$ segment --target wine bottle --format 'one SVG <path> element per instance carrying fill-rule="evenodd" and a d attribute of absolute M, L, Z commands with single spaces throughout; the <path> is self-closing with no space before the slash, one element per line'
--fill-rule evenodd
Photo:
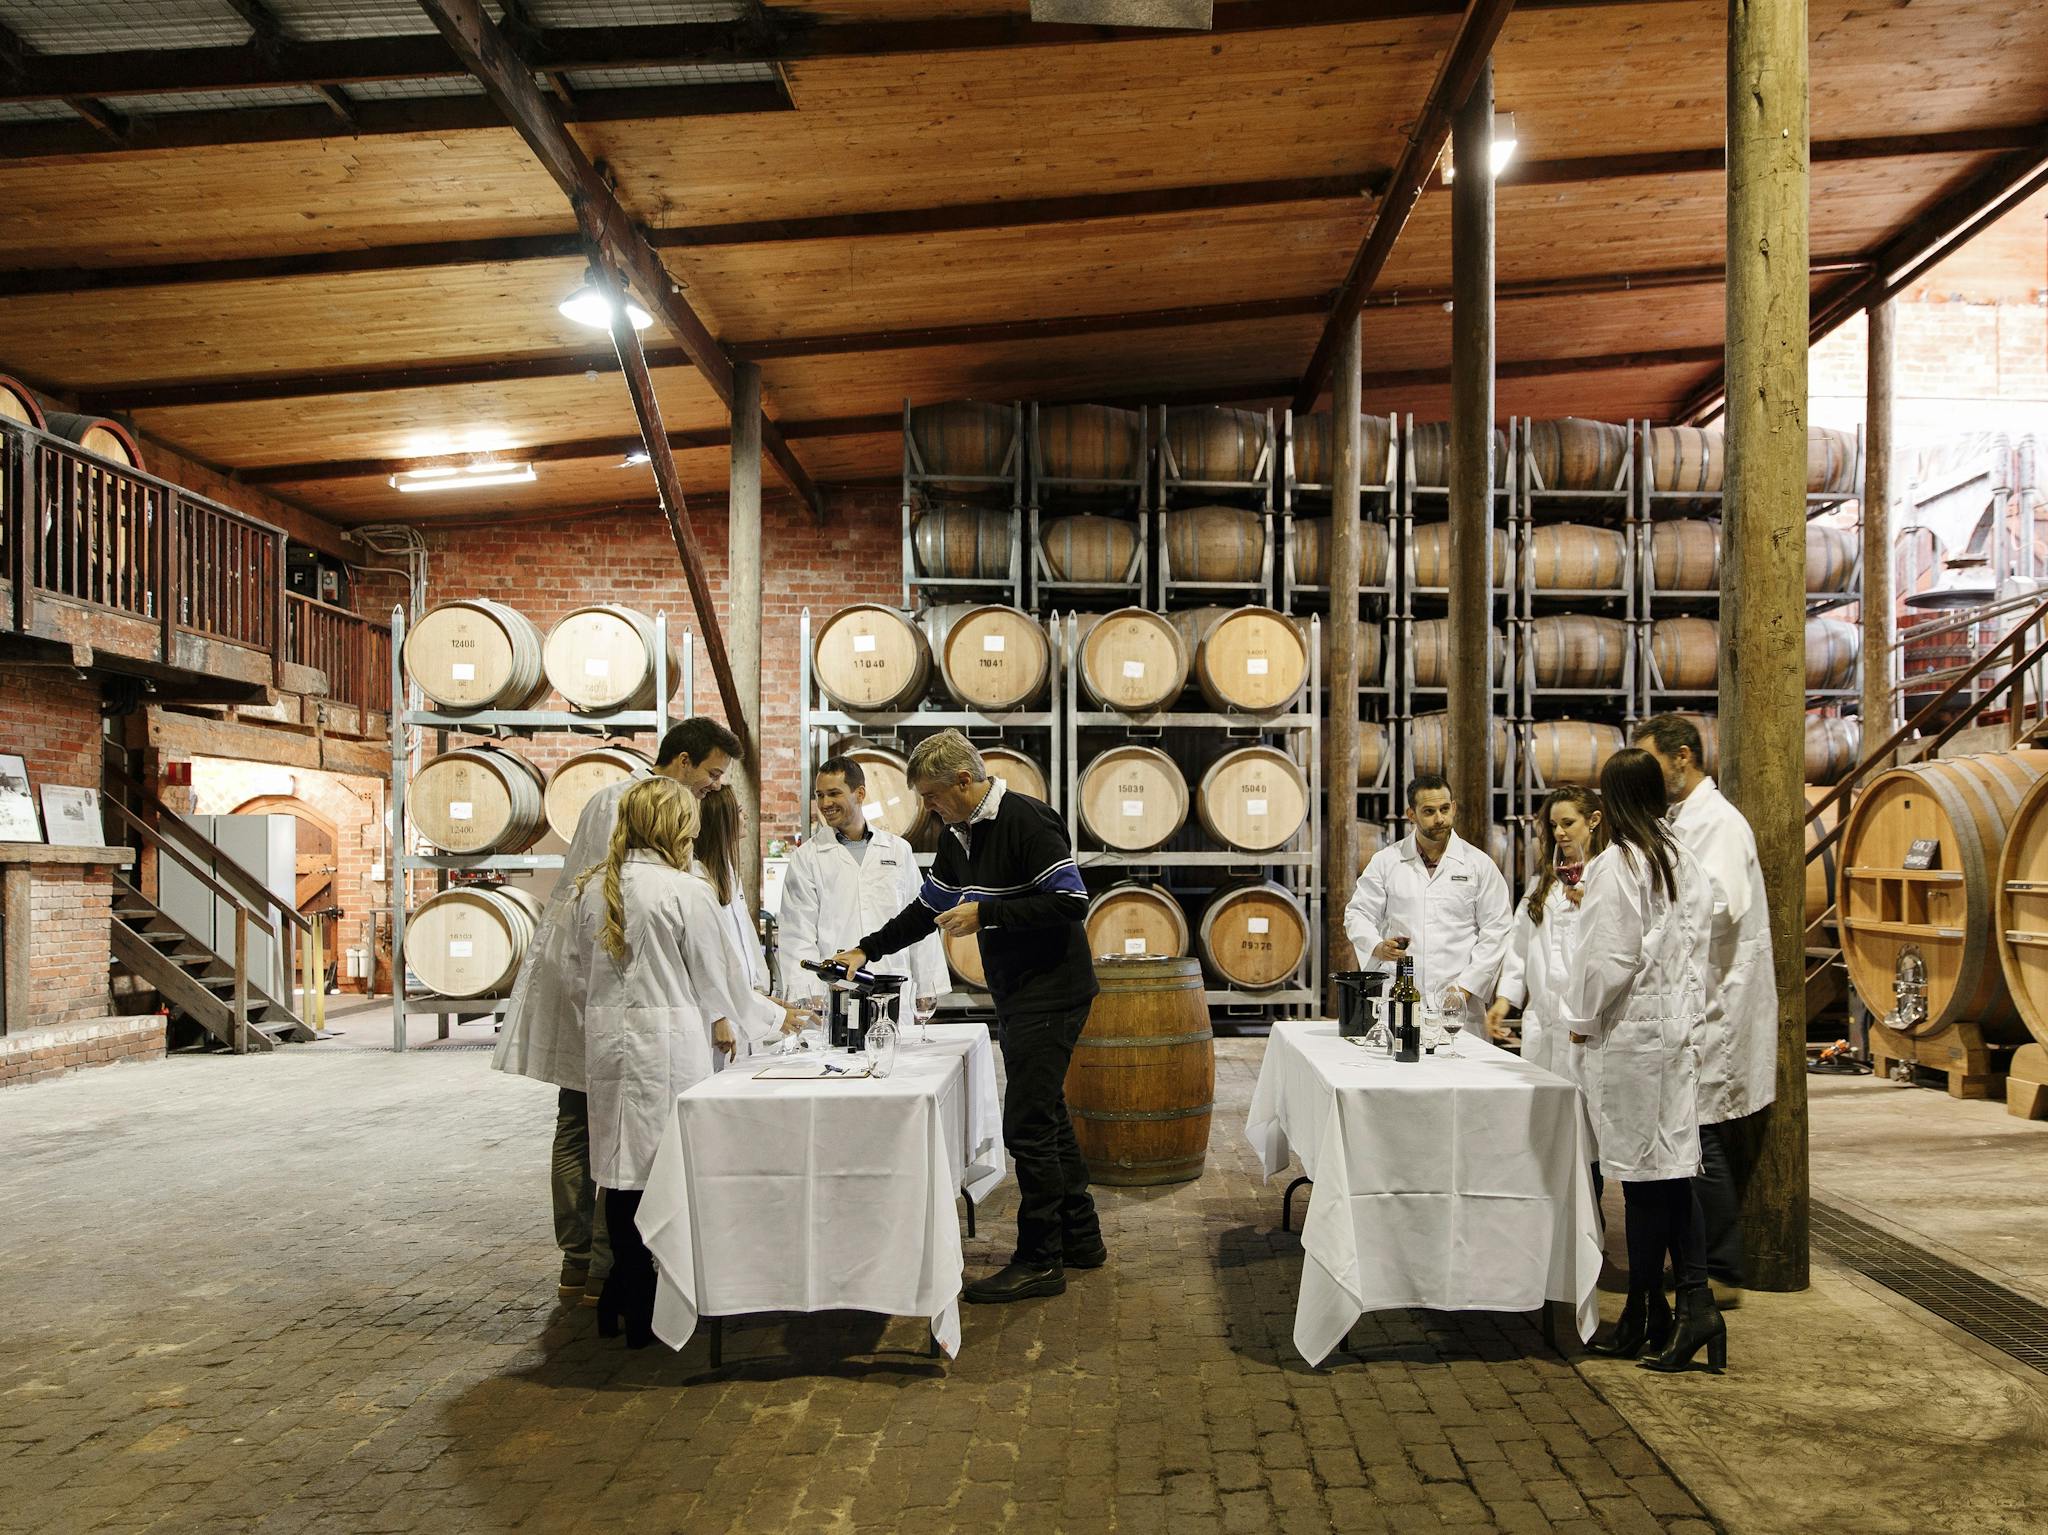
<path fill-rule="evenodd" d="M 1422 1038 L 1421 1015 L 1421 996 L 1413 978 L 1413 960 L 1405 955 L 1397 960 L 1396 978 L 1391 997 L 1396 1059 L 1403 1062 L 1418 1062 L 1421 1057 Z"/>

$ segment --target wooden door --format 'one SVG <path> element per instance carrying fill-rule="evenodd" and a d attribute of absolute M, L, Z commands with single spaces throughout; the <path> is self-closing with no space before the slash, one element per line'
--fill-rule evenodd
<path fill-rule="evenodd" d="M 256 797 L 237 807 L 233 813 L 247 815 L 292 815 L 298 822 L 295 901 L 299 914 L 318 925 L 328 986 L 331 990 L 339 973 L 339 955 L 336 948 L 338 925 L 347 912 L 339 901 L 337 835 L 334 823 L 302 800 L 289 796 L 268 795 Z"/>

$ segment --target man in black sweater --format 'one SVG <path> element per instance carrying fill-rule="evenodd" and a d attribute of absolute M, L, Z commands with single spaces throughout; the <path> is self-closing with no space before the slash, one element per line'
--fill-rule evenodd
<path fill-rule="evenodd" d="M 919 743 L 909 758 L 909 781 L 923 804 L 947 826 L 918 899 L 836 961 L 854 968 L 907 947 L 936 929 L 952 936 L 976 935 L 998 1021 L 1007 1082 L 1002 1128 L 1021 1190 L 1017 1244 L 1010 1264 L 963 1290 L 971 1302 L 1001 1302 L 1063 1293 L 1066 1268 L 1096 1268 L 1107 1260 L 1100 1225 L 1064 1099 L 1066 1070 L 1098 989 L 1083 927 L 1088 901 L 1064 825 L 1052 808 L 988 777 L 979 754 L 963 735 L 949 729 Z"/>

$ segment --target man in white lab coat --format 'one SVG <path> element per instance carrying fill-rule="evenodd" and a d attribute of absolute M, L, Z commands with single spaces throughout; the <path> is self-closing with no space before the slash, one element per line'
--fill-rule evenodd
<path fill-rule="evenodd" d="M 1703 742 L 1695 725 L 1681 716 L 1666 713 L 1636 725 L 1633 744 L 1652 753 L 1664 773 L 1673 832 L 1707 872 L 1714 886 L 1703 1042 L 1697 1091 L 1703 1173 L 1694 1181 L 1706 1221 L 1708 1274 L 1723 1286 L 1738 1290 L 1743 1282 L 1739 1189 L 1733 1166 L 1734 1122 L 1767 1108 L 1775 1099 L 1778 1003 L 1773 947 L 1761 868 L 1752 827 L 1703 771 Z M 1724 1307 L 1738 1300 L 1727 1288 L 1716 1296 Z"/>
<path fill-rule="evenodd" d="M 857 760 L 834 756 L 819 766 L 812 799 L 823 828 L 790 853 L 780 912 L 780 953 L 786 957 L 785 984 L 791 1001 L 825 994 L 818 976 L 799 967 L 801 961 L 822 961 L 853 947 L 863 935 L 878 929 L 918 895 L 923 878 L 910 845 L 869 818 L 864 774 Z M 908 1022 L 919 999 L 930 1002 L 947 989 L 947 967 L 940 938 L 934 933 L 877 969 L 906 975 L 899 1019 Z"/>
<path fill-rule="evenodd" d="M 595 1307 L 612 1259 L 591 1173 L 584 1024 L 579 998 L 585 993 L 577 959 L 576 876 L 607 858 L 619 802 L 638 780 L 630 779 L 598 791 L 585 805 L 550 897 L 510 996 L 493 1061 L 494 1068 L 556 1085 L 560 1091 L 550 1179 L 556 1238 L 563 1254 L 558 1293 Z M 721 723 L 699 715 L 671 727 L 658 746 L 656 772 L 698 792 L 719 786 L 741 749 L 738 740 Z"/>
<path fill-rule="evenodd" d="M 1456 808 L 1448 783 L 1441 775 L 1424 774 L 1411 781 L 1406 795 L 1413 832 L 1375 854 L 1362 873 L 1345 911 L 1345 929 L 1363 969 L 1388 970 L 1404 955 L 1413 961 L 1415 982 L 1428 1007 L 1462 1008 L 1472 996 L 1490 1002 L 1512 929 L 1512 899 L 1505 879 L 1490 857 L 1458 836 L 1454 829 Z"/>

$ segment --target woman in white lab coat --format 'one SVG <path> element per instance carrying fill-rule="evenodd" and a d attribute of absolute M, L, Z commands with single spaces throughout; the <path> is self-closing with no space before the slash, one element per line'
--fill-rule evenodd
<path fill-rule="evenodd" d="M 1508 949 L 1488 1016 L 1489 1032 L 1500 1033 L 1508 1010 L 1522 1009 L 1522 1057 L 1582 1084 L 1591 1100 L 1595 1090 L 1575 1069 L 1574 1052 L 1583 1053 L 1584 1047 L 1570 1046 L 1561 1011 L 1562 995 L 1577 934 L 1584 866 L 1608 844 L 1598 793 L 1589 787 L 1567 784 L 1548 795 L 1535 821 L 1539 839 L 1538 869 L 1516 911 Z"/>
<path fill-rule="evenodd" d="M 771 987 L 765 959 L 754 920 L 748 911 L 740 864 L 746 813 L 730 786 L 722 786 L 699 795 L 699 827 L 690 871 L 708 887 L 719 908 L 720 928 L 731 954 L 732 965 L 725 979 L 732 998 L 742 1011 L 735 1021 L 740 1027 L 742 1045 L 757 1046 L 777 1036 L 786 1011 L 771 1002 L 764 1006 L 749 1002 L 744 993 L 753 992 L 765 1002 Z M 714 1070 L 723 1063 L 714 1057 Z"/>
<path fill-rule="evenodd" d="M 1726 1330 L 1708 1289 L 1703 1218 L 1691 1181 L 1701 1168 L 1696 1098 L 1705 1010 L 1704 982 L 1713 903 L 1710 880 L 1668 828 L 1663 774 L 1649 753 L 1629 747 L 1609 758 L 1599 783 L 1610 844 L 1586 869 L 1577 944 L 1563 990 L 1564 1008 L 1573 1039 L 1598 1050 L 1600 1075 L 1599 1150 L 1604 1174 L 1623 1183 L 1630 1284 L 1628 1300 L 1613 1338 L 1593 1351 L 1618 1358 L 1652 1351 L 1649 1368 L 1683 1369 L 1703 1344 L 1715 1369 L 1726 1363 Z M 1675 1326 L 1663 1299 L 1662 1272 L 1667 1251 L 1678 1283 L 1678 1313 Z"/>

